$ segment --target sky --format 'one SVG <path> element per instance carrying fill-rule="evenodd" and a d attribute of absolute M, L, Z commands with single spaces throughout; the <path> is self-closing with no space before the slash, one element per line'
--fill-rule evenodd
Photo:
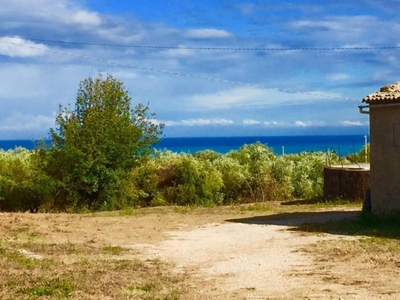
<path fill-rule="evenodd" d="M 132 99 L 133 105 L 140 102 L 149 104 L 151 111 L 156 113 L 156 122 L 165 123 L 164 137 L 305 135 L 368 134 L 368 116 L 358 113 L 362 98 L 383 86 L 400 80 L 400 16 L 397 12 L 400 7 L 400 0 L 360 0 L 356 1 L 332 0 L 247 0 L 197 0 L 117 0 L 3 0 L 0 13 L 0 139 L 26 139 L 47 138 L 50 128 L 55 128 L 55 116 L 60 106 L 74 105 L 80 81 L 88 77 L 97 77 L 99 73 L 112 75 L 123 82 Z"/>

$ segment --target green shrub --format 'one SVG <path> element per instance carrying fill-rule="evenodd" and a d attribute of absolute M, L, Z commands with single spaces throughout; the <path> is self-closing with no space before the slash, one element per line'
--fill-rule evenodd
<path fill-rule="evenodd" d="M 280 156 L 275 158 L 271 167 L 271 173 L 274 178 L 281 188 L 282 198 L 286 199 L 294 196 L 295 188 L 292 176 L 293 176 L 293 171 L 295 167 L 295 163 L 286 156 Z"/>
<path fill-rule="evenodd" d="M 190 155 L 181 154 L 181 159 L 176 166 L 171 177 L 171 185 L 164 188 L 164 198 L 168 203 L 182 205 L 203 205 L 222 204 L 222 199 L 219 192 L 223 184 L 221 175 L 213 166 L 211 162 L 207 161 L 201 161 Z"/>
<path fill-rule="evenodd" d="M 221 154 L 212 150 L 208 150 L 208 149 L 206 150 L 197 152 L 192 155 L 197 159 L 201 161 L 206 161 L 213 162 L 218 159 L 224 156 Z"/>
<path fill-rule="evenodd" d="M 218 170 L 221 175 L 222 180 L 223 184 L 220 190 L 221 195 L 223 199 L 223 204 L 228 204 L 244 202 L 250 193 L 250 188 L 248 181 L 249 174 L 248 169 L 237 160 L 231 157 L 226 156 L 222 156 L 213 162 L 213 165 L 217 171 Z"/>
<path fill-rule="evenodd" d="M 250 145 L 244 145 L 239 151 L 232 151 L 227 154 L 227 156 L 237 160 L 246 170 L 247 177 L 246 178 L 247 196 L 248 200 L 252 202 L 274 200 L 279 200 L 283 198 L 286 193 L 282 188 L 282 187 L 273 175 L 272 170 L 275 160 L 279 157 L 271 151 L 273 150 L 258 142 Z"/>
<path fill-rule="evenodd" d="M 42 190 L 38 188 L 35 173 L 32 164 L 32 153 L 24 148 L 15 148 L 17 149 L 6 151 L 0 151 L 0 210 L 7 211 L 25 211 L 29 209 L 36 212 L 39 206 L 40 206 Z"/>
<path fill-rule="evenodd" d="M 337 155 L 330 152 L 325 153 L 323 152 L 302 152 L 304 153 L 283 156 L 288 165 L 291 164 L 290 171 L 290 186 L 292 190 L 292 196 L 296 198 L 311 199 L 319 198 L 323 196 L 323 170 L 329 160 L 332 163 L 339 163 L 339 158 Z"/>
<path fill-rule="evenodd" d="M 134 171 L 135 184 L 140 195 L 138 203 L 143 206 L 154 205 L 159 204 L 164 205 L 168 204 L 189 205 L 213 205 L 222 203 L 222 197 L 220 192 L 223 182 L 220 174 L 209 160 L 204 158 L 183 153 L 180 154 L 167 151 L 168 152 L 157 152 L 155 156 L 140 167 Z"/>

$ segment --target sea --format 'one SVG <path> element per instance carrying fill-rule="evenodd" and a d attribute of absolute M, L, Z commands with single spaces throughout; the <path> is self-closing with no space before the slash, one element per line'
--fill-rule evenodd
<path fill-rule="evenodd" d="M 277 155 L 288 154 L 295 154 L 303 152 L 333 151 L 342 157 L 351 154 L 358 153 L 369 139 L 369 137 L 364 135 L 338 135 L 312 136 L 268 136 L 246 137 L 176 137 L 172 138 L 168 137 L 162 138 L 160 142 L 153 147 L 162 151 L 167 150 L 180 153 L 183 152 L 192 154 L 200 151 L 211 150 L 224 154 L 233 150 L 239 150 L 242 146 L 251 144 L 257 142 L 264 144 L 273 150 Z M 31 150 L 35 148 L 37 141 L 33 140 L 0 140 L 0 149 L 7 150 L 22 147 Z"/>

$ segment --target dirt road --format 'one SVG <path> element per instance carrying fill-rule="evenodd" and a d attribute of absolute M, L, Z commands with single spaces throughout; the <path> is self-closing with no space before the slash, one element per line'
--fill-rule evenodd
<path fill-rule="evenodd" d="M 239 219 L 203 225 L 193 230 L 177 230 L 169 232 L 169 238 L 156 244 L 139 244 L 131 245 L 147 258 L 158 258 L 174 263 L 177 272 L 187 272 L 197 278 L 201 289 L 213 283 L 215 290 L 229 292 L 222 297 L 240 299 L 371 299 L 387 299 L 362 286 L 350 285 L 331 284 L 323 279 L 330 274 L 322 272 L 323 266 L 315 262 L 312 256 L 301 250 L 314 243 L 324 240 L 356 239 L 353 237 L 328 234 L 301 234 L 290 230 L 294 226 L 306 222 L 323 222 L 355 217 L 359 214 L 355 212 L 337 213 L 333 212 L 326 214 L 313 214 L 309 216 L 295 216 L 291 218 L 257 218 Z"/>

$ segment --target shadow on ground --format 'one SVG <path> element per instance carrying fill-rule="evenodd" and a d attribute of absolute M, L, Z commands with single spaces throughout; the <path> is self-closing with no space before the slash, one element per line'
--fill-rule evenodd
<path fill-rule="evenodd" d="M 325 204 L 323 203 L 333 203 L 332 200 L 318 199 L 298 199 L 296 200 L 286 201 L 279 203 L 283 206 L 300 205 Z M 339 204 L 343 203 L 344 204 L 351 203 L 349 202 L 356 203 L 360 203 L 360 208 L 362 205 L 361 200 L 359 201 L 351 201 L 344 199 L 338 199 L 334 200 L 334 203 Z"/>
<path fill-rule="evenodd" d="M 272 215 L 260 216 L 252 217 L 248 218 L 232 219 L 226 221 L 230 222 L 234 222 L 251 224 L 266 225 L 274 225 L 295 226 L 299 226 L 308 223 L 308 224 L 323 223 L 335 221 L 340 221 L 344 222 L 349 220 L 354 219 L 360 216 L 360 211 L 325 211 L 323 212 L 306 212 L 284 213 Z"/>
<path fill-rule="evenodd" d="M 324 211 L 320 212 L 306 212 L 284 213 L 279 214 L 236 219 L 230 219 L 225 221 L 232 222 L 259 225 L 273 225 L 288 226 L 287 230 L 312 233 L 323 233 L 347 235 L 354 235 L 400 239 L 400 216 L 396 215 L 386 218 L 378 218 L 370 214 L 363 214 L 359 211 Z"/>

